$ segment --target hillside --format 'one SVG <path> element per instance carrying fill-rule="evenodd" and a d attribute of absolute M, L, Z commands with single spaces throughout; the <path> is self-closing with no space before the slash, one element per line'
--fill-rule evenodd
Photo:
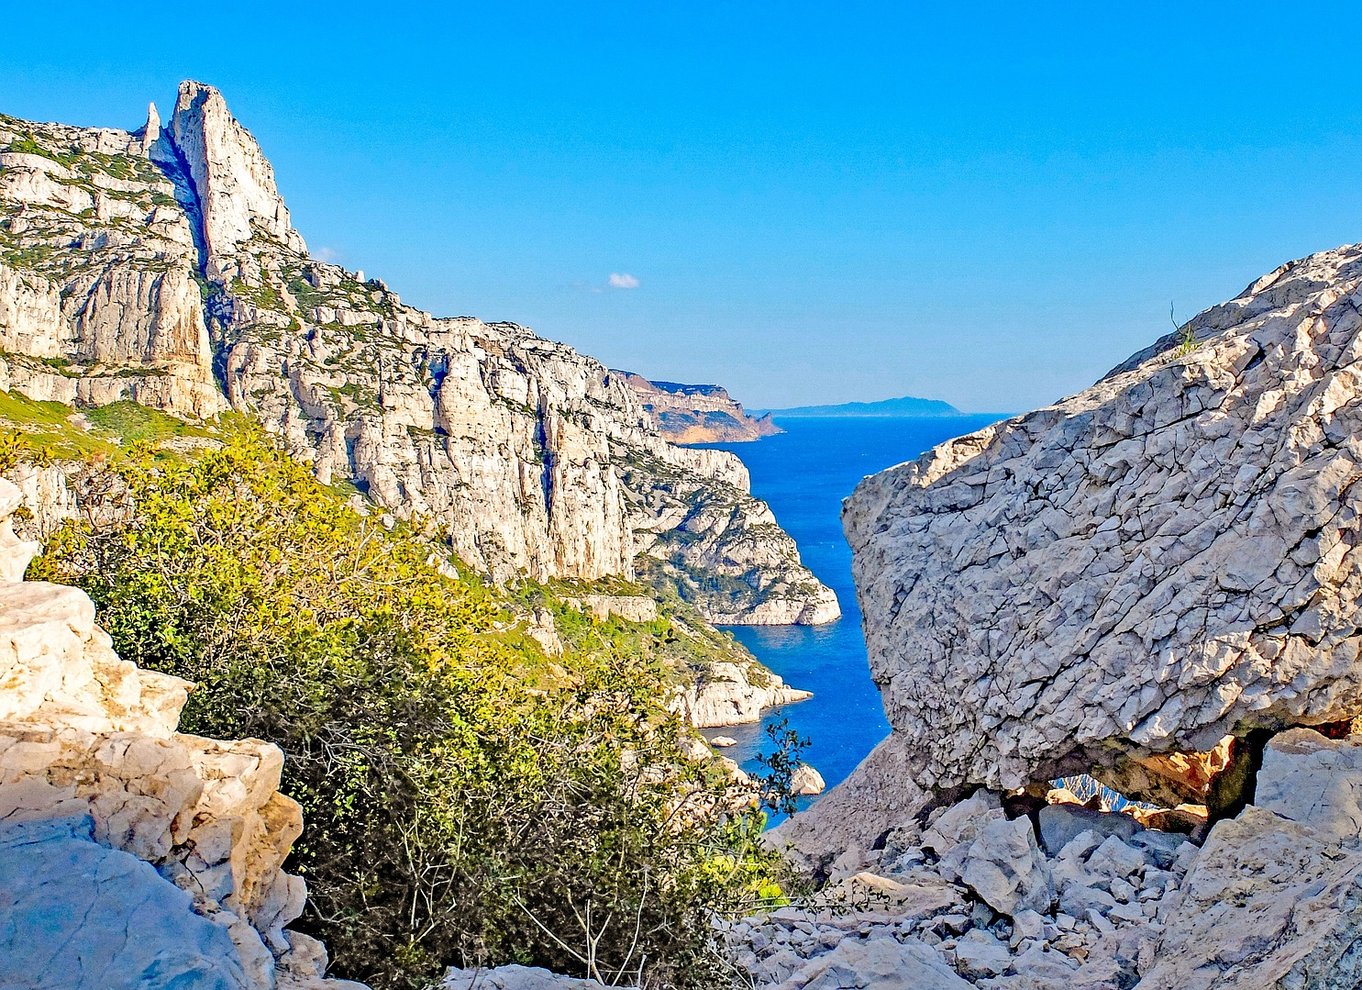
<path fill-rule="evenodd" d="M 838 615 L 835 596 L 800 564 L 797 548 L 763 503 L 750 496 L 745 468 L 731 454 L 684 449 L 669 443 L 629 389 L 597 362 L 514 324 L 433 316 L 404 304 L 385 284 L 310 257 L 276 188 L 272 166 L 215 89 L 193 82 L 182 85 L 173 114 L 163 127 L 154 106 L 138 132 L 0 119 L 0 390 L 89 409 L 124 400 L 193 420 L 230 410 L 259 419 L 326 483 L 346 482 L 402 518 L 421 519 L 471 565 L 496 579 L 637 579 L 685 598 L 715 622 L 822 623 Z"/>

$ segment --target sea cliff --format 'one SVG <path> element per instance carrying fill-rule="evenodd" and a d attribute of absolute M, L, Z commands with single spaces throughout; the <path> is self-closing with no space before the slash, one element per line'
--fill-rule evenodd
<path fill-rule="evenodd" d="M 757 416 L 750 414 L 719 385 L 695 385 L 649 380 L 631 372 L 611 372 L 623 379 L 634 392 L 661 433 L 674 443 L 684 444 L 748 442 L 783 432 L 769 414 Z"/>
<path fill-rule="evenodd" d="M 0 119 L 0 388 L 40 400 L 95 407 L 126 399 L 179 416 L 203 418 L 232 410 L 261 420 L 327 483 L 347 483 L 394 513 L 437 529 L 462 559 L 500 581 L 522 574 L 537 579 L 640 578 L 690 601 L 717 622 L 822 623 L 839 615 L 835 596 L 801 565 L 795 544 L 749 490 L 746 470 L 731 454 L 683 449 L 667 441 L 632 389 L 597 362 L 514 324 L 434 316 L 405 304 L 382 282 L 313 258 L 293 225 L 267 158 L 215 89 L 187 81 L 164 127 L 154 106 L 137 132 Z"/>

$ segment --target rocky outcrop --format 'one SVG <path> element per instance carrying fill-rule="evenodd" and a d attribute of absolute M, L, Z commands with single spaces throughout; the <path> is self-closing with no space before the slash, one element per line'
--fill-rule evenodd
<path fill-rule="evenodd" d="M 1349 247 L 1289 264 L 1129 361 L 1079 396 L 955 441 L 864 482 L 844 506 L 871 657 L 893 732 L 844 784 L 775 832 L 830 882 L 824 893 L 882 891 L 872 913 L 853 898 L 849 915 L 752 920 L 736 930 L 735 953 L 762 985 L 799 981 L 829 950 L 848 939 L 931 945 L 967 984 L 995 989 L 1355 988 L 1362 979 L 1362 742 L 1353 734 L 1362 705 L 1358 602 L 1362 584 L 1355 482 L 1362 478 L 1362 394 L 1355 368 L 1362 345 L 1362 248 Z M 1132 805 L 1076 774 L 1084 773 L 1165 808 Z M 1067 788 L 1047 789 L 1056 778 L 1091 784 L 1088 804 Z M 868 985 L 869 974 L 840 974 L 845 986 Z"/>
<path fill-rule="evenodd" d="M 135 990 L 151 985 L 200 990 L 218 990 L 250 986 L 228 930 L 193 911 L 190 894 L 166 882 L 149 864 L 128 853 L 102 846 L 93 839 L 90 818 L 78 817 L 0 824 L 0 920 L 19 937 L 6 939 L 0 959 L 0 986 L 41 990 Z"/>
<path fill-rule="evenodd" d="M 346 985 L 324 980 L 325 954 L 314 940 L 284 928 L 302 912 L 306 889 L 301 879 L 282 872 L 281 866 L 302 826 L 299 805 L 277 791 L 284 757 L 277 747 L 257 740 L 223 742 L 175 732 L 190 684 L 117 658 L 108 636 L 95 624 L 93 602 L 77 588 L 18 580 L 38 546 L 14 539 L 10 517 L 19 504 L 19 489 L 0 480 L 0 829 L 0 872 L 26 878 L 22 890 L 0 883 L 0 973 L 64 973 L 66 987 L 181 986 L 340 990 Z M 70 955 L 65 938 L 77 939 L 75 969 L 48 970 L 49 961 Z M 53 911 L 67 920 L 54 928 Z"/>
<path fill-rule="evenodd" d="M 983 987 L 992 990 L 1261 990 L 1352 990 L 1362 975 L 1362 736 L 1332 741 L 1307 728 L 1279 733 L 1265 748 L 1254 804 L 1214 825 L 1202 846 L 1188 836 L 1144 828 L 1130 815 L 1057 804 L 1041 807 L 1038 822 L 1023 813 L 1010 818 L 998 796 L 984 791 L 890 831 L 867 857 L 861 873 L 834 868 L 830 882 L 812 902 L 747 919 L 727 930 L 729 950 L 757 987 L 891 987 L 895 963 L 917 980 L 903 986 Z M 1076 826 L 1061 836 L 1060 823 Z"/>
<path fill-rule="evenodd" d="M 630 387 L 663 436 L 675 444 L 750 442 L 783 432 L 769 414 L 753 417 L 719 385 L 694 385 L 649 380 L 631 372 L 611 371 Z"/>
<path fill-rule="evenodd" d="M 203 239 L 206 276 L 217 281 L 240 272 L 229 265 L 242 247 L 260 236 L 277 241 L 294 253 L 307 253 L 302 237 L 292 228 L 289 213 L 277 189 L 272 167 L 251 135 L 233 118 L 221 94 L 211 87 L 187 80 L 180 87 L 169 133 L 151 147 L 155 157 L 174 167 L 182 163 L 193 185 L 193 200 Z M 153 128 L 149 118 L 146 134 Z"/>
<path fill-rule="evenodd" d="M 743 664 L 720 661 L 714 663 L 681 692 L 678 704 L 688 724 L 698 728 L 710 728 L 744 724 L 758 721 L 764 710 L 809 699 L 813 693 L 787 686 L 779 676 L 755 664 Z"/>
<path fill-rule="evenodd" d="M 862 483 L 844 507 L 872 665 L 896 737 L 908 753 L 915 784 L 939 793 L 963 786 L 1014 788 L 1076 772 L 1110 773 L 1138 791 L 1140 778 L 1158 778 L 1203 803 L 1208 774 L 1190 763 L 1169 769 L 1165 755 L 1209 753 L 1225 736 L 1347 719 L 1362 710 L 1362 666 L 1357 663 L 1362 575 L 1356 483 L 1362 476 L 1362 386 L 1355 366 L 1362 349 L 1362 247 L 1347 247 L 1288 264 L 1121 366 L 1096 385 L 1068 400 L 949 443 Z"/>
<path fill-rule="evenodd" d="M 604 990 L 605 984 L 593 979 L 576 978 L 553 973 L 541 968 L 516 965 L 509 965 L 486 969 L 452 969 L 447 972 L 439 986 L 439 990 Z"/>
<path fill-rule="evenodd" d="M 256 416 L 327 482 L 350 483 L 398 515 L 426 519 L 469 564 L 500 580 L 521 574 L 537 579 L 636 578 L 679 593 L 715 622 L 822 623 L 839 615 L 835 596 L 801 565 L 797 549 L 765 504 L 751 497 L 746 472 L 733 454 L 672 446 L 626 381 L 589 358 L 513 324 L 489 324 L 470 318 L 439 319 L 402 303 L 383 283 L 311 258 L 292 224 L 266 157 L 214 89 L 193 82 L 182 85 L 174 114 L 163 126 L 154 113 L 138 133 L 0 119 L 0 239 L 0 387 L 41 399 L 97 405 L 125 398 L 183 415 L 207 416 L 229 408 Z"/>

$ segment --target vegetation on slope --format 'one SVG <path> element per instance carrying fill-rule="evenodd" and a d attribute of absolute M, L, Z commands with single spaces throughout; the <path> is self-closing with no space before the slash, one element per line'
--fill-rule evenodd
<path fill-rule="evenodd" d="M 94 486 L 129 511 L 86 511 L 88 522 L 68 523 L 34 565 L 34 576 L 78 584 L 89 592 L 124 658 L 195 681 L 182 730 L 220 737 L 254 736 L 278 742 L 288 756 L 283 790 L 301 801 L 308 822 L 291 864 L 310 881 L 307 929 L 328 940 L 338 973 L 388 987 L 419 986 L 443 967 L 516 961 L 656 987 L 721 986 L 726 978 L 710 940 L 712 913 L 746 910 L 779 894 L 776 861 L 756 843 L 762 819 L 716 763 L 693 758 L 684 728 L 667 706 L 675 673 L 675 630 L 666 623 L 596 622 L 578 615 L 563 656 L 550 659 L 519 630 L 505 597 L 442 560 L 419 536 L 357 512 L 254 429 L 242 429 L 192 460 L 155 458 L 142 446 L 107 464 L 119 484 Z M 551 590 L 540 588 L 535 599 L 554 603 Z"/>

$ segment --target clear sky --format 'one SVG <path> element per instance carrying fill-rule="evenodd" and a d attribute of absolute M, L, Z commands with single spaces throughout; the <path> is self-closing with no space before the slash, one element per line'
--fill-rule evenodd
<path fill-rule="evenodd" d="M 291 4 L 6 3 L 0 111 L 22 117 L 136 128 L 151 98 L 167 113 L 182 77 L 214 83 L 272 159 L 296 224 L 315 252 L 384 279 L 408 301 L 441 314 L 512 320 L 651 378 L 721 383 L 753 407 L 914 395 L 943 398 L 969 410 L 1023 410 L 1077 390 L 1168 329 L 1170 301 L 1184 320 L 1292 257 L 1362 239 L 1362 87 L 1358 86 L 1356 5 L 760 3 Z"/>

